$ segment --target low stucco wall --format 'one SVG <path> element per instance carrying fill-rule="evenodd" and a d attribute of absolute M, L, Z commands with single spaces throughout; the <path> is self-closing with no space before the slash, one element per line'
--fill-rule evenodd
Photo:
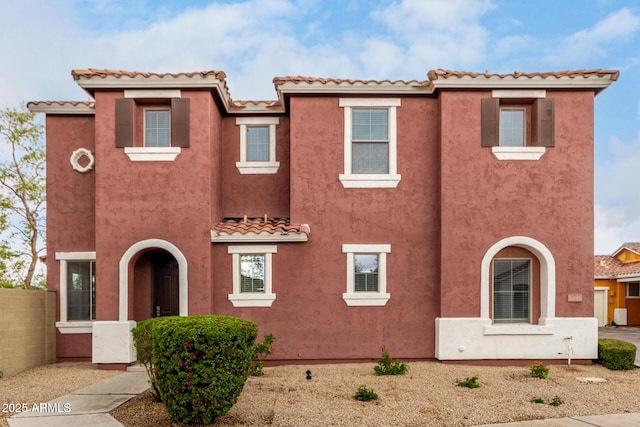
<path fill-rule="evenodd" d="M 596 318 L 554 318 L 546 319 L 538 325 L 506 324 L 493 325 L 492 319 L 474 318 L 437 318 L 436 323 L 436 358 L 442 361 L 453 360 L 511 359 L 526 360 L 541 360 L 568 359 L 570 353 L 572 359 L 597 359 L 597 350 L 598 330 Z"/>
<path fill-rule="evenodd" d="M 29 368 L 48 363 L 52 363 L 56 361 L 55 349 L 56 292 L 51 290 L 29 290 L 0 288 L 0 370 L 3 376 L 10 376 Z"/>

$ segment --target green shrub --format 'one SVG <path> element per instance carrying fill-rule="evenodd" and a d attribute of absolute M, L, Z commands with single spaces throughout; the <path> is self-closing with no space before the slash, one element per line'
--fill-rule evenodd
<path fill-rule="evenodd" d="M 408 370 L 408 365 L 404 362 L 392 360 L 390 356 L 386 347 L 383 347 L 382 350 L 383 355 L 381 359 L 378 360 L 378 365 L 374 366 L 374 370 L 377 376 L 386 375 L 401 375 L 405 374 Z"/>
<path fill-rule="evenodd" d="M 549 405 L 554 406 L 559 406 L 565 402 L 559 397 L 558 395 L 554 396 L 549 404 Z"/>
<path fill-rule="evenodd" d="M 480 384 L 476 381 L 478 380 L 478 376 L 474 376 L 472 377 L 468 377 L 464 380 L 456 379 L 456 384 L 461 387 L 465 387 L 471 389 L 480 387 Z"/>
<path fill-rule="evenodd" d="M 251 363 L 255 356 L 254 345 L 257 335 L 257 327 L 253 322 L 233 317 L 209 315 L 188 317 L 168 317 L 154 324 L 151 331 L 153 341 L 152 360 L 156 379 L 161 398 L 172 421 L 177 423 L 194 424 L 211 424 L 218 417 L 226 414 L 236 402 L 251 369 Z"/>
<path fill-rule="evenodd" d="M 543 398 L 536 397 L 532 397 L 534 398 L 531 398 L 530 402 L 538 404 L 544 404 L 545 402 Z"/>
<path fill-rule="evenodd" d="M 154 373 L 154 366 L 152 360 L 153 344 L 151 328 L 153 324 L 165 318 L 152 318 L 139 322 L 132 332 L 133 339 L 136 350 L 137 360 L 142 363 L 146 370 L 152 387 L 152 391 L 155 400 L 160 401 L 160 393 L 157 386 L 156 377 Z"/>
<path fill-rule="evenodd" d="M 529 367 L 531 374 L 532 377 L 534 377 L 542 379 L 546 379 L 548 376 L 550 368 L 546 366 L 542 363 L 542 362 L 538 361 Z"/>
<path fill-rule="evenodd" d="M 263 360 L 269 355 L 273 352 L 273 344 L 276 339 L 272 334 L 268 334 L 263 337 L 263 341 L 259 343 L 255 343 L 254 347 L 254 351 L 255 355 L 252 363 L 251 374 L 253 376 L 259 376 L 263 375 Z"/>
<path fill-rule="evenodd" d="M 360 385 L 354 397 L 356 400 L 363 401 L 377 400 L 378 396 L 373 389 L 369 389 L 364 385 Z"/>
<path fill-rule="evenodd" d="M 634 368 L 637 347 L 633 344 L 621 340 L 602 338 L 598 340 L 598 362 L 604 366 L 611 370 L 629 370 Z"/>

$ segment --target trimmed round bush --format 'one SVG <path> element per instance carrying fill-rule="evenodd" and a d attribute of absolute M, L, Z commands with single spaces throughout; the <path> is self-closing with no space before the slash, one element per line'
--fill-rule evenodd
<path fill-rule="evenodd" d="M 605 338 L 598 339 L 598 362 L 604 366 L 611 370 L 629 370 L 634 368 L 637 348 L 635 345 L 621 340 Z"/>
<path fill-rule="evenodd" d="M 168 317 L 153 323 L 152 330 L 153 348 L 151 357 L 156 383 L 162 400 L 170 417 L 173 422 L 189 424 L 211 424 L 217 418 L 226 414 L 236 402 L 250 373 L 252 361 L 254 357 L 254 345 L 257 335 L 257 327 L 255 323 L 242 319 L 226 316 L 207 315 L 187 317 Z"/>

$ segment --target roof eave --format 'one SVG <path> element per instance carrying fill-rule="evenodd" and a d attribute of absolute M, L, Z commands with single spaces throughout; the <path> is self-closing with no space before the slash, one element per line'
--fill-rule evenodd
<path fill-rule="evenodd" d="M 91 77 L 79 76 L 75 82 L 93 98 L 97 89 L 110 90 L 135 89 L 208 89 L 217 92 L 227 112 L 233 109 L 233 105 L 226 86 L 225 82 L 212 75 L 204 76 L 188 76 L 184 75 L 174 76 L 149 76 L 137 75 L 133 77 L 125 76 L 117 76 L 93 76 Z"/>
<path fill-rule="evenodd" d="M 305 232 L 299 233 L 290 233 L 286 234 L 280 233 L 269 233 L 265 232 L 261 233 L 245 233 L 247 234 L 237 233 L 230 234 L 224 233 L 218 233 L 212 230 L 211 235 L 211 239 L 212 243 L 233 243 L 266 242 L 304 242 L 308 241 L 308 236 Z"/>
<path fill-rule="evenodd" d="M 586 78 L 576 77 L 572 78 L 568 77 L 557 78 L 551 77 L 502 77 L 496 76 L 486 77 L 478 76 L 474 77 L 470 76 L 439 78 L 431 82 L 435 90 L 442 89 L 505 89 L 509 88 L 514 89 L 589 89 L 594 90 L 596 94 L 605 89 L 616 80 L 609 75 L 600 77 L 596 76 Z"/>
<path fill-rule="evenodd" d="M 30 102 L 26 105 L 28 110 L 33 113 L 43 113 L 53 115 L 95 115 L 95 110 L 93 106 L 85 103 L 63 102 Z"/>

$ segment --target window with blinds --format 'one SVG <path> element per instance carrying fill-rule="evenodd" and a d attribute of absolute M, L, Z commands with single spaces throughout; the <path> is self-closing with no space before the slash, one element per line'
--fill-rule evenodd
<path fill-rule="evenodd" d="M 354 257 L 355 266 L 354 270 L 354 292 L 378 292 L 378 254 L 355 254 Z"/>
<path fill-rule="evenodd" d="M 389 173 L 389 110 L 386 108 L 352 108 L 352 173 L 357 174 L 385 174 Z"/>
<path fill-rule="evenodd" d="M 495 259 L 493 263 L 493 320 L 497 323 L 513 323 L 530 322 L 531 278 L 531 261 L 527 259 Z"/>
<path fill-rule="evenodd" d="M 145 130 L 144 145 L 147 147 L 170 147 L 170 109 L 145 109 Z"/>
<path fill-rule="evenodd" d="M 71 321 L 84 320 L 95 320 L 96 303 L 95 292 L 96 288 L 95 273 L 95 267 L 96 263 L 93 261 L 80 261 L 76 262 L 67 262 L 67 320 Z"/>
<path fill-rule="evenodd" d="M 247 141 L 246 154 L 246 161 L 269 161 L 269 126 L 248 126 L 246 135 Z"/>
<path fill-rule="evenodd" d="M 518 109 L 502 108 L 500 111 L 500 146 L 525 146 L 525 109 Z"/>
<path fill-rule="evenodd" d="M 265 255 L 242 255 L 240 258 L 240 292 L 243 293 L 258 293 L 256 292 L 264 293 L 265 289 L 264 285 L 265 259 Z"/>

